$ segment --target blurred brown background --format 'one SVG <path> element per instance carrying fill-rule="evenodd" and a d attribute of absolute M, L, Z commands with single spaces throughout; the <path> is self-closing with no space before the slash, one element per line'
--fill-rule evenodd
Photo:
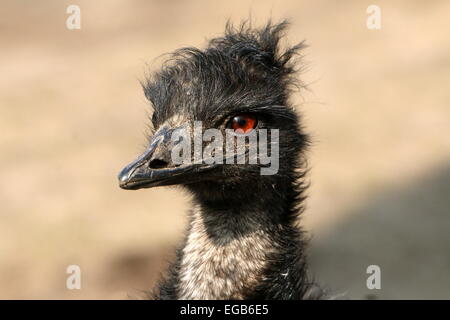
<path fill-rule="evenodd" d="M 287 17 L 292 23 L 287 38 L 290 44 L 306 39 L 310 47 L 305 50 L 307 69 L 301 76 L 311 89 L 297 95 L 298 108 L 305 115 L 307 128 L 314 138 L 314 145 L 310 152 L 311 186 L 303 223 L 312 236 L 310 253 L 313 272 L 319 282 L 334 292 L 352 298 L 450 298 L 450 80 L 449 1 L 225 1 L 20 1 L 2 1 L 0 16 L 0 298 L 60 298 L 64 299 L 95 298 L 122 299 L 151 287 L 183 232 L 188 199 L 181 189 L 155 189 L 130 192 L 119 189 L 116 179 L 117 172 L 143 149 L 148 107 L 138 82 L 148 70 L 157 68 L 161 61 L 158 56 L 182 46 L 203 46 L 208 38 L 220 35 L 228 18 L 237 23 L 251 15 L 255 25 L 262 25 L 270 16 L 275 20 Z M 66 267 L 71 264 L 80 265 L 82 272 L 82 290 L 66 290 Z M 382 272 L 382 290 L 366 289 L 366 267 L 372 264 L 380 265 Z M 380 5 L 382 12 L 382 30 L 366 29 L 367 7 L 371 4 Z M 66 9 L 72 3 L 81 7 L 81 30 L 68 30 Z"/>

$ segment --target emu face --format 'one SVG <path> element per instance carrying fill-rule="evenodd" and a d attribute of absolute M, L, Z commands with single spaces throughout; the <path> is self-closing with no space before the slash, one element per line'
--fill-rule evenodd
<path fill-rule="evenodd" d="M 292 77 L 294 70 L 290 62 L 291 58 L 302 45 L 281 52 L 278 45 L 285 24 L 269 25 L 258 31 L 242 28 L 238 30 L 228 27 L 224 37 L 211 40 L 208 47 L 203 51 L 193 48 L 187 48 L 176 51 L 171 58 L 162 68 L 143 84 L 144 91 L 154 110 L 151 121 L 154 131 L 148 143 L 149 147 L 139 158 L 123 169 L 119 175 L 120 186 L 125 189 L 135 189 L 177 184 L 187 185 L 192 190 L 198 193 L 207 193 L 209 198 L 215 192 L 233 191 L 241 184 L 249 188 L 249 193 L 255 185 L 272 185 L 293 175 L 293 171 L 297 166 L 298 156 L 307 143 L 307 137 L 301 132 L 297 117 L 293 110 L 289 107 L 288 96 L 294 81 Z M 197 160 L 195 152 L 194 127 L 201 121 L 201 132 L 213 128 L 224 137 L 222 150 L 225 150 L 225 139 L 228 133 L 247 134 L 263 129 L 277 129 L 280 137 L 276 142 L 279 152 L 279 166 L 275 175 L 261 175 L 261 170 L 264 166 L 256 158 L 256 163 L 250 163 L 249 157 L 244 164 L 227 164 L 225 155 L 222 162 L 209 163 Z M 192 147 L 189 151 L 184 150 L 185 162 L 177 164 L 173 158 L 173 150 L 178 146 L 172 135 L 185 129 L 185 138 L 190 138 Z M 202 150 L 207 150 L 216 139 L 200 140 Z M 269 133 L 268 152 L 272 150 Z M 216 148 L 210 155 L 218 153 Z"/>

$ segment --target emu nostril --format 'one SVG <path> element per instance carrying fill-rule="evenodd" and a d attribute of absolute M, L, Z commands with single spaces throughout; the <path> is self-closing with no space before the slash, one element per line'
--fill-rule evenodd
<path fill-rule="evenodd" d="M 152 169 L 157 169 L 166 168 L 168 166 L 168 162 L 165 161 L 160 159 L 154 159 L 149 163 L 149 167 Z"/>

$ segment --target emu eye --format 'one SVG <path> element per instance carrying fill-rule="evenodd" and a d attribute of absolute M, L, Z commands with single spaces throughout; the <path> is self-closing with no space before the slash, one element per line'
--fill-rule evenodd
<path fill-rule="evenodd" d="M 249 132 L 255 128 L 257 124 L 257 117 L 251 114 L 239 114 L 241 115 L 234 116 L 229 123 L 229 127 L 233 129 L 236 133 L 245 133 Z"/>

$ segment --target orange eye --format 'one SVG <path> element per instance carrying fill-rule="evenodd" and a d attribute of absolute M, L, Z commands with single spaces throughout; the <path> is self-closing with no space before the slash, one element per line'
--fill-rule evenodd
<path fill-rule="evenodd" d="M 238 133 L 245 133 L 249 132 L 255 128 L 257 123 L 257 120 L 255 116 L 250 114 L 242 114 L 236 116 L 232 118 L 231 123 L 230 125 L 233 130 Z"/>

